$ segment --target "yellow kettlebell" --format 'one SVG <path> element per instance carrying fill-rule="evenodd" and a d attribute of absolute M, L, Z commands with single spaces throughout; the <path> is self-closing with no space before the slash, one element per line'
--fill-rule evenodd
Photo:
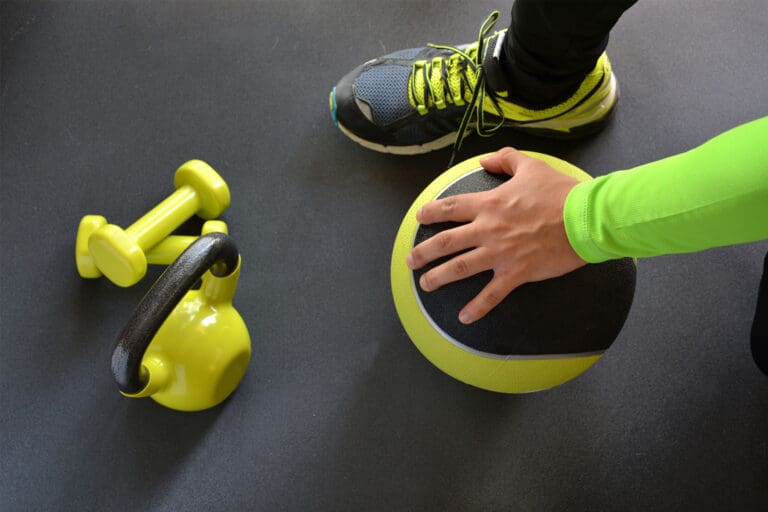
<path fill-rule="evenodd" d="M 166 407 L 184 411 L 195 411 L 210 408 L 222 402 L 235 390 L 246 371 L 251 355 L 250 337 L 246 325 L 232 303 L 240 272 L 240 255 L 231 237 L 222 233 L 211 233 L 202 236 L 188 247 L 165 271 L 138 305 L 115 343 L 111 362 L 112 372 L 122 395 L 133 398 L 150 397 Z M 198 290 L 190 290 L 201 278 L 202 284 Z"/>

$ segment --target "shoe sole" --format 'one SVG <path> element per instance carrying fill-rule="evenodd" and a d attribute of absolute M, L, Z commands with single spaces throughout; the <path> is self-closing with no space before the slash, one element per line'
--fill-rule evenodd
<path fill-rule="evenodd" d="M 505 128 L 535 136 L 552 139 L 565 140 L 576 140 L 594 134 L 602 130 L 612 119 L 619 97 L 619 86 L 612 72 L 607 87 L 610 91 L 608 95 L 597 101 L 589 101 L 589 97 L 583 102 L 570 111 L 568 119 L 551 119 L 539 121 L 518 123 L 510 122 Z M 454 143 L 457 135 L 456 131 L 420 145 L 398 146 L 384 145 L 367 140 L 356 135 L 339 122 L 336 114 L 335 87 L 331 91 L 329 98 L 332 119 L 345 136 L 362 146 L 378 152 L 399 155 L 416 155 L 426 153 L 444 148 Z M 470 135 L 476 127 L 468 126 L 465 137 Z"/>

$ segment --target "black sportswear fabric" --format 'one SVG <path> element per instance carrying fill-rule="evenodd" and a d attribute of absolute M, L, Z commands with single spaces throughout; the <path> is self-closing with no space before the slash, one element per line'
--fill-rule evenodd
<path fill-rule="evenodd" d="M 597 60 L 608 44 L 609 32 L 624 12 L 634 4 L 637 0 L 515 0 L 511 12 L 511 22 L 504 45 L 504 63 L 511 86 L 510 94 L 513 100 L 531 108 L 548 107 L 564 101 L 576 90 L 583 79 L 594 67 Z"/>
<path fill-rule="evenodd" d="M 751 332 L 751 344 L 752 354 L 755 362 L 762 372 L 768 375 L 768 253 L 765 254 L 763 275 L 760 284 L 757 301 L 756 310 Z"/>

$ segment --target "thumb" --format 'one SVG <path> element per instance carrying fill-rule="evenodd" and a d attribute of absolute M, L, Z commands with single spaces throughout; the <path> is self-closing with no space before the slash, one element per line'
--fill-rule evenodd
<path fill-rule="evenodd" d="M 509 147 L 505 147 L 493 154 L 480 159 L 480 163 L 484 169 L 489 172 L 498 174 L 505 173 L 511 176 L 515 175 L 518 167 L 527 156 L 514 148 Z"/>

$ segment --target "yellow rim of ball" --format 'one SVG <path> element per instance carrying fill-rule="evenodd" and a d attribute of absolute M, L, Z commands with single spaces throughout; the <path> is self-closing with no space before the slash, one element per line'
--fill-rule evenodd
<path fill-rule="evenodd" d="M 481 168 L 480 159 L 489 154 L 471 158 L 451 168 L 434 180 L 416 199 L 406 214 L 398 232 L 393 250 L 391 266 L 391 286 L 396 309 L 402 324 L 413 343 L 424 356 L 445 373 L 460 381 L 479 388 L 504 393 L 525 393 L 551 388 L 574 378 L 592 366 L 603 354 L 564 356 L 501 356 L 482 353 L 449 340 L 433 325 L 419 302 L 412 272 L 405 263 L 406 257 L 413 246 L 419 225 L 415 218 L 417 210 L 438 196 L 456 181 L 470 172 Z M 593 179 L 587 173 L 569 163 L 549 155 L 526 151 L 527 155 L 543 160 L 558 171 L 582 181 Z"/>

